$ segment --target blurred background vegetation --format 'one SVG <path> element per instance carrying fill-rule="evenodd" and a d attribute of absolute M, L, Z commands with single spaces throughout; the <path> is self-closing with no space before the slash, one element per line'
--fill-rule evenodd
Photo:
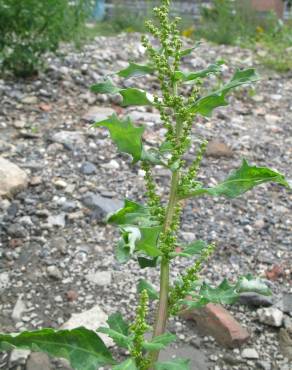
<path fill-rule="evenodd" d="M 154 0 L 50 0 L 43 1 L 35 0 L 0 0 L 0 63 L 2 70 L 11 71 L 14 75 L 23 77 L 34 75 L 43 63 L 42 55 L 48 51 L 55 52 L 62 41 L 73 41 L 79 47 L 100 35 L 112 35 L 122 32 L 145 32 L 144 21 L 151 16 L 151 9 L 158 2 Z M 173 13 L 182 17 L 181 34 L 197 41 L 203 38 L 211 42 L 219 44 L 237 45 L 250 48 L 256 51 L 260 49 L 259 57 L 263 65 L 281 72 L 287 72 L 292 70 L 292 17 L 283 20 L 280 16 L 284 0 L 278 0 L 278 15 L 271 9 L 264 12 L 256 10 L 253 4 L 262 0 L 200 0 L 194 1 L 174 0 Z M 292 0 L 288 0 L 285 4 L 287 16 L 291 7 Z"/>

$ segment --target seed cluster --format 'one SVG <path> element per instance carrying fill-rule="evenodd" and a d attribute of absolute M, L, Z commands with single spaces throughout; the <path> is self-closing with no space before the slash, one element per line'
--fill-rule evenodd
<path fill-rule="evenodd" d="M 139 370 L 147 370 L 149 367 L 149 360 L 144 356 L 143 349 L 144 335 L 150 328 L 146 321 L 148 313 L 148 309 L 149 301 L 148 294 L 146 290 L 142 290 L 140 297 L 140 301 L 136 313 L 136 317 L 134 323 L 130 326 L 130 330 L 133 335 L 133 347 L 130 351 L 131 357 L 135 359 L 137 366 Z"/>
<path fill-rule="evenodd" d="M 181 277 L 181 281 L 176 283 L 171 289 L 169 297 L 169 310 L 172 315 L 176 315 L 180 308 L 179 301 L 185 298 L 186 296 L 191 290 L 195 282 L 199 280 L 198 273 L 202 270 L 203 264 L 213 254 L 215 247 L 214 243 L 205 248 L 200 256 L 191 267 L 187 269 L 185 273 Z"/>

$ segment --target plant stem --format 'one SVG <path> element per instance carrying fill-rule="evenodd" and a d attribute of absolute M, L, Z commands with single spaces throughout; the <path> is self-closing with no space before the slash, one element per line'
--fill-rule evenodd
<path fill-rule="evenodd" d="M 169 283 L 169 260 L 163 256 L 161 263 L 160 278 L 160 294 L 157 314 L 153 334 L 153 338 L 157 336 L 161 335 L 165 332 L 168 315 L 168 305 Z M 177 200 L 177 189 L 179 181 L 179 172 L 175 171 L 172 176 L 170 195 L 166 215 L 164 226 L 164 231 L 167 231 L 171 224 L 174 213 L 175 207 Z M 157 360 L 159 356 L 159 351 L 153 351 L 150 356 L 151 364 L 151 369 Z"/>

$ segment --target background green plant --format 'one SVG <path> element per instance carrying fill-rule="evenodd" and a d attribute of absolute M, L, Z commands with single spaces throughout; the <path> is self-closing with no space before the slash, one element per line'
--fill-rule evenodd
<path fill-rule="evenodd" d="M 133 321 L 129 324 L 118 311 L 107 319 L 107 327 L 100 327 L 95 331 L 79 328 L 72 330 L 58 330 L 46 329 L 18 334 L 0 334 L 0 350 L 8 350 L 15 347 L 47 352 L 51 355 L 68 359 L 76 370 L 93 370 L 104 365 L 112 365 L 114 370 L 161 370 L 165 369 L 190 370 L 189 359 L 179 359 L 159 362 L 159 352 L 175 340 L 175 335 L 166 331 L 169 317 L 177 314 L 186 308 L 200 308 L 209 303 L 234 304 L 243 292 L 254 292 L 267 295 L 272 293 L 262 281 L 249 275 L 239 277 L 236 281 L 228 282 L 225 278 L 217 287 L 204 282 L 200 274 L 204 264 L 213 253 L 215 245 L 198 239 L 187 245 L 179 240 L 180 217 L 187 199 L 204 196 L 233 199 L 264 183 L 270 182 L 289 187 L 283 175 L 269 168 L 250 165 L 245 159 L 222 181 L 211 187 L 197 180 L 207 143 L 206 139 L 201 137 L 193 138 L 192 131 L 198 115 L 205 117 L 210 116 L 215 108 L 228 105 L 228 94 L 238 88 L 255 83 L 259 78 L 254 69 L 236 70 L 230 79 L 205 94 L 202 88 L 202 80 L 221 75 L 223 61 L 216 61 L 203 70 L 189 72 L 180 69 L 180 61 L 195 49 L 184 49 L 178 26 L 180 20 L 169 16 L 169 0 L 162 0 L 159 7 L 154 8 L 155 21 L 147 21 L 146 26 L 153 38 L 143 35 L 141 41 L 147 52 L 149 62 L 145 64 L 132 63 L 117 73 L 119 84 L 112 81 L 113 74 L 91 87 L 92 91 L 101 94 L 120 94 L 121 106 L 149 106 L 159 111 L 162 124 L 165 129 L 165 135 L 158 146 L 149 149 L 143 142 L 144 126 L 134 124 L 129 118 L 121 118 L 115 114 L 102 121 L 94 123 L 93 127 L 104 127 L 109 130 L 110 136 L 119 151 L 131 157 L 133 162 L 141 166 L 145 174 L 145 205 L 126 199 L 122 208 L 108 217 L 108 223 L 117 226 L 120 232 L 120 239 L 116 247 L 116 257 L 119 262 L 125 264 L 131 259 L 135 259 L 141 268 L 158 268 L 160 276 L 160 287 L 158 292 L 151 283 L 141 279 L 138 285 L 139 301 Z M 118 346 L 127 350 L 129 355 L 124 362 L 117 364 L 97 333 L 104 333 L 111 337 Z M 169 172 L 171 179 L 163 197 L 157 193 L 154 171 L 157 165 L 162 166 Z M 134 87 L 135 79 L 149 74 L 156 78 L 161 89 L 150 93 Z M 170 272 L 173 259 L 186 258 L 190 263 L 177 279 L 172 280 Z M 156 301 L 156 315 L 153 326 L 149 325 L 149 299 Z M 192 145 L 196 151 L 192 162 L 188 167 L 183 158 Z M 133 84 L 123 84 L 120 79 L 132 79 Z M 145 336 L 152 333 L 151 340 Z"/>
<path fill-rule="evenodd" d="M 44 1 L 34 0 L 17 1 L 15 0 L 0 0 L 0 65 L 3 69 L 11 71 L 17 76 L 25 77 L 33 75 L 43 63 L 42 56 L 46 51 L 56 51 L 61 41 L 77 40 L 86 19 L 90 10 L 91 0 L 79 0 L 72 2 L 68 0 L 48 0 Z"/>

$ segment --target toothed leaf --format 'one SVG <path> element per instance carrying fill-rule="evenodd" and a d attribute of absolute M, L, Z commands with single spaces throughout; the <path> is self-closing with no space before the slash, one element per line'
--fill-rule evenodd
<path fill-rule="evenodd" d="M 109 351 L 99 336 L 93 331 L 83 328 L 79 328 L 71 330 L 64 330 L 56 331 L 52 329 L 43 329 L 36 331 L 26 332 L 16 335 L 0 334 L 0 350 L 5 350 L 13 348 L 24 349 L 29 349 L 35 351 L 47 353 L 53 357 L 64 358 L 68 360 L 73 368 L 77 370 L 95 370 L 101 366 L 115 363 Z"/>
<path fill-rule="evenodd" d="M 240 168 L 232 172 L 226 180 L 216 186 L 212 188 L 199 188 L 193 191 L 190 195 L 197 196 L 197 195 L 206 194 L 214 196 L 224 196 L 231 199 L 241 195 L 250 190 L 256 186 L 260 185 L 267 182 L 273 182 L 285 186 L 289 188 L 289 185 L 285 178 L 282 174 L 275 171 L 267 167 L 250 166 L 246 160 L 243 160 L 242 164 Z"/>
<path fill-rule="evenodd" d="M 137 106 L 152 105 L 153 101 L 153 99 L 151 95 L 142 90 L 135 88 L 128 88 L 126 89 L 122 89 L 121 88 L 120 93 L 123 97 L 122 106 L 129 106 L 133 105 Z"/>
<path fill-rule="evenodd" d="M 144 127 L 135 127 L 132 123 L 129 118 L 121 120 L 114 114 L 107 119 L 100 122 L 96 122 L 93 126 L 98 127 L 102 126 L 108 128 L 112 139 L 117 146 L 120 151 L 128 154 L 133 157 L 133 162 L 137 162 L 141 158 L 142 148 L 142 136 L 144 131 Z"/>
<path fill-rule="evenodd" d="M 198 113 L 204 116 L 209 116 L 215 108 L 220 106 L 224 106 L 228 104 L 225 99 L 226 96 L 229 91 L 237 87 L 255 82 L 259 80 L 258 76 L 254 69 L 249 69 L 245 70 L 238 70 L 234 75 L 230 81 L 221 88 L 211 93 L 206 96 L 199 99 L 195 102 L 190 110 L 195 113 Z"/>
<path fill-rule="evenodd" d="M 145 75 L 150 74 L 153 72 L 153 68 L 150 67 L 146 65 L 142 65 L 134 63 L 129 63 L 128 67 L 118 72 L 117 75 L 124 78 L 137 77 Z"/>
<path fill-rule="evenodd" d="M 168 345 L 176 340 L 176 336 L 170 333 L 165 333 L 161 335 L 156 337 L 150 342 L 144 342 L 142 347 L 148 351 L 154 351 L 163 349 L 167 347 Z"/>

